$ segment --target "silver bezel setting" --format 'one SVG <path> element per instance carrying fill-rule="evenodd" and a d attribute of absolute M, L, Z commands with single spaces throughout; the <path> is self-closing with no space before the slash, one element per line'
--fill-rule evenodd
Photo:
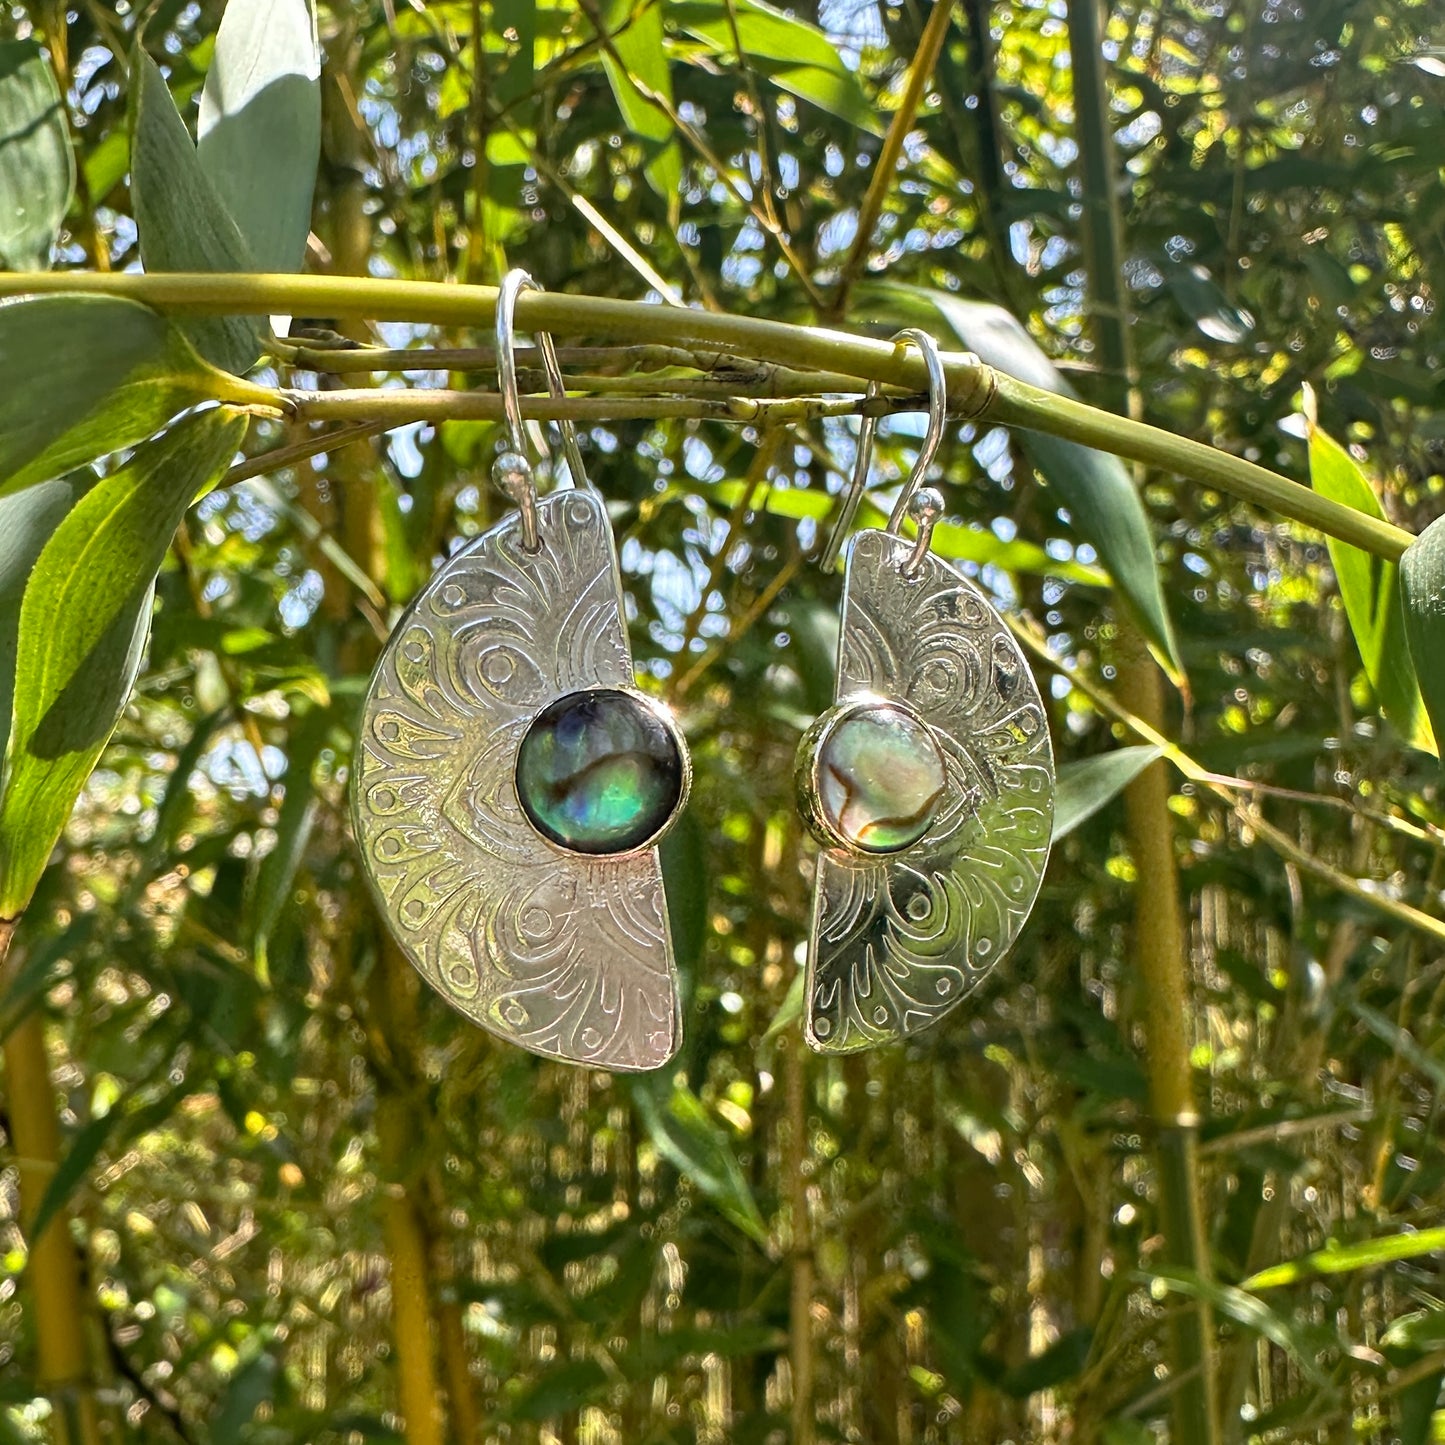
<path fill-rule="evenodd" d="M 824 748 L 831 737 L 844 723 L 862 714 L 887 710 L 904 716 L 917 726 L 933 747 L 941 774 L 947 779 L 947 763 L 934 729 L 916 710 L 905 702 L 871 693 L 860 693 L 842 700 L 814 721 L 800 740 L 795 763 L 795 781 L 800 812 L 805 823 L 821 845 L 843 855 L 864 860 L 897 857 L 921 846 L 941 803 L 935 805 L 919 838 L 889 848 L 867 847 L 851 839 L 834 826 L 824 807 L 818 771 Z"/>
<path fill-rule="evenodd" d="M 658 846 L 674 826 L 684 810 L 689 799 L 693 776 L 691 754 L 684 734 L 671 708 L 662 700 L 635 687 L 608 684 L 574 689 L 549 700 L 536 709 L 518 740 L 512 763 L 513 785 L 523 812 L 541 842 L 569 860 L 622 860 L 639 856 Z M 677 800 L 665 819 L 647 839 L 632 848 L 605 852 L 594 852 L 570 848 L 549 836 L 535 824 L 521 799 L 521 790 L 517 774 L 520 766 L 522 743 L 543 713 L 564 698 L 610 692 L 624 696 L 646 708 L 664 727 L 674 743 L 680 764 L 680 784 Z"/>

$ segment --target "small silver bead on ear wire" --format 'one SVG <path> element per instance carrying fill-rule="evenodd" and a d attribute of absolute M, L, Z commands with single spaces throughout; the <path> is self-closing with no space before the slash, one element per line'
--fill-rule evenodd
<path fill-rule="evenodd" d="M 902 569 L 905 576 L 912 577 L 918 575 L 924 558 L 929 551 L 935 524 L 944 513 L 945 503 L 943 496 L 936 488 L 922 487 L 908 499 L 907 512 L 918 528 L 913 549 L 905 561 Z"/>

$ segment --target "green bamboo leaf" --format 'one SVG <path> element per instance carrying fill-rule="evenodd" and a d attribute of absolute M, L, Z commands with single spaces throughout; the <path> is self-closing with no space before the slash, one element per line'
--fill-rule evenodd
<path fill-rule="evenodd" d="M 1421 694 L 1405 633 L 1406 623 L 1399 592 L 1399 570 L 1394 564 L 1327 536 L 1328 549 L 1344 606 L 1365 670 L 1384 715 L 1407 742 L 1425 752 L 1439 752 Z M 1322 496 L 1385 521 L 1383 508 L 1364 473 L 1347 451 L 1316 425 L 1309 427 L 1309 456 L 1312 487 Z"/>
<path fill-rule="evenodd" d="M 661 859 L 671 937 L 682 990 L 682 1007 L 686 1009 L 709 935 L 708 907 L 709 877 L 707 838 L 694 813 L 685 811 L 661 843 Z"/>
<path fill-rule="evenodd" d="M 220 408 L 192 414 L 135 452 L 125 465 L 95 484 L 66 514 L 42 549 L 24 590 L 17 635 L 12 733 L 0 790 L 0 917 L 14 917 L 24 909 L 64 827 L 73 804 L 115 726 L 133 684 L 148 632 L 153 583 L 175 530 L 189 505 L 218 481 L 242 442 L 248 425 L 245 415 Z"/>
<path fill-rule="evenodd" d="M 1243 1281 L 1243 1288 L 1253 1290 L 1274 1288 L 1321 1275 L 1339 1274 L 1445 1251 L 1445 1226 L 1408 1233 L 1396 1234 L 1346 1245 L 1329 1242 L 1323 1250 L 1266 1268 Z"/>
<path fill-rule="evenodd" d="M 259 270 L 270 272 L 300 271 L 308 236 L 321 135 L 320 58 L 314 18 L 307 0 L 228 0 L 217 35 L 214 54 L 201 96 L 196 153 L 201 166 L 235 221 Z"/>
<path fill-rule="evenodd" d="M 1118 1418 L 1104 1423 L 1101 1438 L 1101 1445 L 1157 1445 L 1158 1438 L 1154 1431 L 1141 1422 L 1127 1418 Z"/>
<path fill-rule="evenodd" d="M 51 1179 L 29 1226 L 29 1237 L 32 1248 L 49 1224 L 68 1203 L 102 1150 L 123 1145 L 156 1128 L 168 1118 L 184 1095 L 190 1092 L 189 1086 L 179 1084 L 147 1103 L 134 1104 L 130 1101 L 119 1101 L 105 1115 L 91 1121 L 75 1136 Z"/>
<path fill-rule="evenodd" d="M 44 546 L 57 526 L 95 478 L 88 473 L 42 483 L 10 495 L 0 494 L 0 761 L 4 758 L 10 731 L 14 684 L 16 649 L 21 603 L 27 581 Z"/>
<path fill-rule="evenodd" d="M 658 1153 L 694 1183 L 730 1221 L 760 1245 L 767 1246 L 766 1226 L 729 1140 L 694 1093 L 683 1082 L 669 1088 L 666 1081 L 638 1080 L 632 1084 L 633 1097 L 653 1145 Z"/>
<path fill-rule="evenodd" d="M 764 1042 L 769 1041 L 793 1027 L 802 1017 L 805 994 L 805 973 L 800 969 L 794 973 L 782 1002 L 764 1034 Z"/>
<path fill-rule="evenodd" d="M 42 270 L 48 267 L 52 250 L 70 204 L 75 183 L 75 163 L 68 136 L 64 105 L 51 68 L 35 40 L 28 39 L 0 44 L 0 265 L 11 270 Z"/>
<path fill-rule="evenodd" d="M 158 68 L 146 52 L 137 46 L 131 66 L 131 195 L 143 261 L 148 271 L 254 271 L 258 269 L 241 232 L 201 162 Z M 180 323 L 199 354 L 237 376 L 250 368 L 262 352 L 261 330 L 253 317 L 197 317 Z"/>
<path fill-rule="evenodd" d="M 250 1437 L 247 1428 L 260 1405 L 274 1397 L 280 1372 L 278 1361 L 273 1354 L 263 1349 L 252 1358 L 239 1366 L 231 1377 L 210 1427 L 209 1437 L 213 1445 L 236 1445 Z"/>
<path fill-rule="evenodd" d="M 997 1380 L 997 1387 L 1006 1394 L 1021 1399 L 1045 1389 L 1053 1389 L 1080 1374 L 1088 1359 L 1094 1335 L 1092 1327 L 1079 1325 L 1066 1333 L 1040 1353 L 1019 1364 L 1004 1370 Z"/>
<path fill-rule="evenodd" d="M 1074 529 L 1092 545 L 1158 656 L 1177 683 L 1183 676 L 1183 666 L 1159 575 L 1149 519 L 1130 474 L 1118 458 L 1074 442 L 1030 431 L 1019 433 L 1024 448 L 1071 517 Z M 1031 385 L 1071 398 L 1075 392 L 1014 316 L 997 306 L 969 301 L 942 291 L 925 293 L 964 346 L 977 354 L 985 363 Z"/>
<path fill-rule="evenodd" d="M 1093 757 L 1065 764 L 1058 771 L 1058 785 L 1055 808 L 1054 838 L 1056 842 L 1071 832 L 1105 806 L 1151 763 L 1162 755 L 1161 748 L 1151 745 L 1122 747 Z"/>
<path fill-rule="evenodd" d="M 71 957 L 88 943 L 94 932 L 97 916 L 93 913 L 80 913 L 73 917 L 69 925 L 58 934 L 27 943 L 21 952 L 19 970 L 14 970 L 15 952 L 13 945 L 9 961 L 10 969 L 5 988 L 0 994 L 0 1039 L 7 1038 L 33 1009 L 42 1005 L 46 991 L 55 983 L 52 973 L 60 960 Z"/>
<path fill-rule="evenodd" d="M 158 314 L 132 301 L 100 296 L 52 295 L 0 304 L 0 496 L 61 475 L 82 464 L 145 439 L 182 410 L 211 399 L 244 403 L 267 400 L 271 394 L 210 367 L 195 354 L 179 331 Z"/>
<path fill-rule="evenodd" d="M 1421 689 L 1435 739 L 1445 735 L 1445 516 L 1434 520 L 1406 551 L 1399 567 L 1400 598 L 1403 608 L 1405 635 L 1417 682 Z"/>
<path fill-rule="evenodd" d="M 544 1420 L 567 1414 L 600 1397 L 609 1384 L 608 1375 L 599 1362 L 591 1359 L 565 1361 L 546 1368 L 538 1380 L 521 1392 L 505 1411 L 506 1417 L 512 1420 Z"/>
<path fill-rule="evenodd" d="M 758 1322 L 726 1328 L 680 1327 L 665 1334 L 649 1332 L 641 1337 L 620 1362 L 625 1373 L 631 1378 L 645 1378 L 677 1367 L 690 1357 L 699 1359 L 712 1354 L 732 1361 L 764 1353 L 776 1353 L 786 1348 L 788 1336 L 774 1325 Z"/>
<path fill-rule="evenodd" d="M 1385 1347 L 1406 1349 L 1417 1352 L 1445 1349 L 1445 1308 L 1432 1307 L 1395 1318 L 1381 1337 L 1381 1342 Z"/>
<path fill-rule="evenodd" d="M 504 107 L 531 94 L 533 89 L 538 35 L 538 8 L 536 0 L 493 0 L 491 34 L 488 42 L 499 36 L 507 46 L 507 54 L 494 71 L 492 83 L 497 102 Z"/>
<path fill-rule="evenodd" d="M 318 709 L 307 716 L 293 735 L 289 748 L 285 793 L 276 822 L 276 844 L 259 862 L 252 877 L 250 897 L 246 915 L 252 927 L 251 945 L 256 961 L 258 978 L 264 985 L 268 980 L 267 946 L 271 935 L 292 895 L 295 878 L 305 853 L 316 812 L 317 802 L 311 779 L 311 768 L 328 735 L 331 719 L 325 710 Z"/>
<path fill-rule="evenodd" d="M 1328 1378 L 1316 1361 L 1317 1351 L 1301 1326 L 1293 1320 L 1277 1313 L 1247 1290 L 1257 1285 L 1260 1275 L 1237 1287 L 1206 1279 L 1183 1269 L 1157 1272 L 1151 1277 L 1155 1284 L 1171 1292 L 1206 1302 L 1219 1314 L 1265 1338 L 1293 1357 L 1306 1376 L 1318 1386 L 1326 1385 Z"/>
<path fill-rule="evenodd" d="M 672 104 L 673 92 L 669 62 L 665 48 L 661 0 L 646 0 L 634 11 L 631 0 L 614 0 L 607 10 L 605 25 L 612 42 L 602 55 L 606 75 L 628 130 L 647 145 L 649 156 L 643 171 L 652 189 L 671 206 L 677 203 L 681 185 L 681 154 L 670 116 L 648 96 L 653 94 Z"/>
<path fill-rule="evenodd" d="M 104 204 L 112 191 L 125 177 L 129 169 L 130 153 L 130 136 L 126 129 L 117 129 L 112 131 L 92 149 L 81 164 L 87 190 L 95 204 Z"/>
<path fill-rule="evenodd" d="M 1445 1381 L 1445 1371 L 1437 1367 L 1423 1378 L 1417 1379 L 1403 1389 L 1397 1399 L 1400 1425 L 1397 1439 L 1400 1445 L 1437 1445 L 1445 1436 L 1445 1413 L 1436 1410 Z"/>
<path fill-rule="evenodd" d="M 1084 585 L 1107 586 L 1110 578 L 1101 569 L 1072 561 L 1053 559 L 1043 548 L 1018 540 L 1005 542 L 991 532 L 941 521 L 933 531 L 932 550 L 949 559 L 994 566 L 1011 573 L 1026 573 L 1055 577 Z M 770 514 L 796 519 L 826 520 L 837 508 L 839 499 L 820 490 L 770 487 L 758 492 L 757 507 Z M 724 481 L 709 486 L 706 493 L 722 507 L 731 509 L 751 486 L 741 481 Z M 856 517 L 859 526 L 882 527 L 887 516 L 865 498 Z M 689 489 L 678 488 L 679 496 Z"/>
<path fill-rule="evenodd" d="M 1413 1068 L 1431 1080 L 1438 1089 L 1445 1090 L 1445 1063 L 1426 1052 L 1409 1032 L 1383 1013 L 1358 1001 L 1352 1001 L 1349 1006 L 1351 1011 L 1378 1037 Z"/>
<path fill-rule="evenodd" d="M 1229 344 L 1243 343 L 1254 329 L 1255 321 L 1250 314 L 1233 303 L 1204 266 L 1196 262 L 1177 261 L 1157 254 L 1153 259 L 1164 279 L 1164 283 L 1180 307 L 1194 322 L 1201 332 L 1212 340 Z"/>
<path fill-rule="evenodd" d="M 832 41 L 819 28 L 757 0 L 734 0 L 733 8 L 744 61 L 778 87 L 867 132 L 880 136 L 885 130 L 855 71 L 848 68 Z M 704 42 L 719 60 L 736 60 L 732 26 L 725 8 L 718 0 L 673 0 L 667 16 L 680 29 Z"/>

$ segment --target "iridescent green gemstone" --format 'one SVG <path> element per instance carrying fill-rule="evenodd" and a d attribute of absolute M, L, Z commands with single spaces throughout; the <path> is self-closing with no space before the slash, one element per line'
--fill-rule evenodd
<path fill-rule="evenodd" d="M 685 784 L 685 769 L 677 737 L 658 711 L 637 697 L 613 688 L 567 694 L 547 706 L 533 721 L 520 746 L 516 771 L 517 796 L 528 818 L 544 837 L 570 851 L 591 855 L 625 852 L 644 846 L 660 832 L 679 807 Z"/>
<path fill-rule="evenodd" d="M 893 853 L 910 847 L 925 835 L 944 795 L 947 779 L 942 755 L 928 727 L 909 712 L 892 704 L 868 704 L 849 712 L 824 730 L 817 744 L 813 773 L 819 819 L 835 841 L 867 853 Z"/>

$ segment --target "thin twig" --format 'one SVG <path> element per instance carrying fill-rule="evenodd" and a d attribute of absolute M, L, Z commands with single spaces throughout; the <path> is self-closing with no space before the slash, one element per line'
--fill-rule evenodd
<path fill-rule="evenodd" d="M 1240 781 L 1208 771 L 1175 743 L 1125 707 L 1116 698 L 1050 652 L 1045 644 L 1028 628 L 1008 618 L 1011 631 L 1032 654 L 1090 699 L 1102 712 L 1125 725 L 1142 740 L 1157 747 L 1186 778 L 1210 791 L 1230 808 L 1239 820 L 1285 859 L 1326 882 L 1336 890 L 1438 940 L 1445 941 L 1445 922 L 1379 891 L 1337 869 L 1306 851 L 1253 807 L 1233 795 Z"/>
<path fill-rule="evenodd" d="M 804 558 L 799 553 L 777 572 L 747 610 L 733 621 L 723 639 L 705 654 L 689 669 L 679 677 L 676 683 L 669 691 L 670 701 L 680 701 L 711 666 L 734 646 L 768 610 L 779 595 L 791 582 L 801 568 Z"/>
<path fill-rule="evenodd" d="M 572 186 L 563 173 L 549 162 L 536 146 L 528 142 L 522 130 L 507 115 L 498 113 L 496 117 L 528 152 L 530 160 L 539 174 L 556 188 L 567 200 L 599 233 L 619 256 L 668 304 L 675 307 L 685 307 L 686 303 L 681 293 L 657 271 L 641 253 L 598 208 L 593 202 Z"/>
<path fill-rule="evenodd" d="M 754 197 L 744 193 L 733 177 L 731 171 L 712 149 L 700 132 L 686 122 L 669 99 L 651 88 L 630 68 L 618 53 L 594 0 L 580 0 L 597 33 L 601 46 L 615 64 L 628 74 L 629 82 L 646 103 L 660 111 L 760 226 L 773 240 L 787 264 L 815 307 L 821 312 L 825 300 L 781 225 L 768 207 L 760 205 Z"/>
<path fill-rule="evenodd" d="M 1284 1138 L 1371 1120 L 1374 1116 L 1373 1108 L 1361 1108 L 1334 1112 L 1305 1118 L 1290 1119 L 1228 1134 L 1200 1142 L 1199 1155 L 1222 1154 L 1260 1144 L 1272 1143 Z"/>
<path fill-rule="evenodd" d="M 872 237 L 886 198 L 895 181 L 898 162 L 905 140 L 912 128 L 927 85 L 932 77 L 948 33 L 954 0 L 935 0 L 910 68 L 907 82 L 876 162 L 873 177 L 859 211 L 856 235 L 852 247 L 841 268 L 837 286 L 826 313 L 831 319 L 845 314 L 850 293 L 870 249 Z"/>
<path fill-rule="evenodd" d="M 392 429 L 395 423 L 386 421 L 351 424 L 281 447 L 255 455 L 229 469 L 218 485 L 223 488 L 292 467 L 298 463 Z"/>
<path fill-rule="evenodd" d="M 707 599 L 718 586 L 737 539 L 737 533 L 758 492 L 765 484 L 782 433 L 776 428 L 768 431 L 759 443 L 740 494 L 728 517 L 726 535 L 714 552 L 708 577 L 700 593 L 698 603 L 685 622 L 681 655 L 687 656 L 707 609 Z"/>

